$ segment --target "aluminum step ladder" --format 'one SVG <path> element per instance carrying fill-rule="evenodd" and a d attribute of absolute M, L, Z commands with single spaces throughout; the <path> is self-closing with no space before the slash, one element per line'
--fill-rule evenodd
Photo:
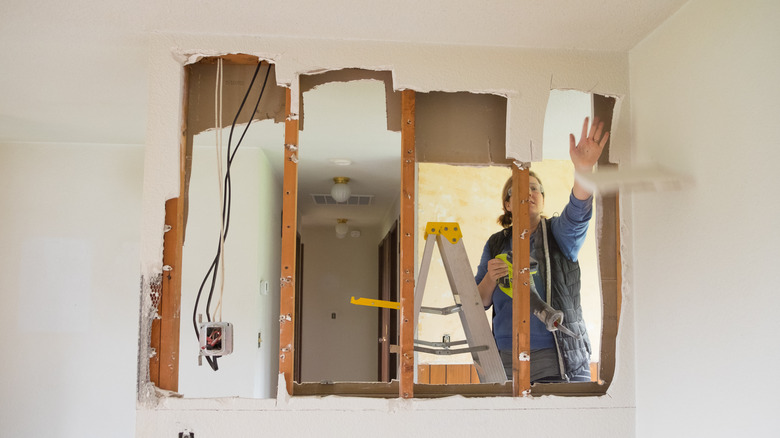
<path fill-rule="evenodd" d="M 414 350 L 431 354 L 446 355 L 470 352 L 481 383 L 501 383 L 507 380 L 506 375 L 481 299 L 462 239 L 462 234 L 459 224 L 454 222 L 430 222 L 426 224 L 425 238 L 426 242 L 415 288 L 415 305 L 414 310 L 415 334 L 420 312 L 444 315 L 458 312 L 467 340 L 450 342 L 446 338 L 441 342 L 430 342 L 415 339 Z M 434 247 L 434 242 L 438 246 L 453 296 L 456 305 L 444 308 L 431 308 L 421 306 Z M 450 346 L 469 344 L 466 348 L 451 349 Z"/>

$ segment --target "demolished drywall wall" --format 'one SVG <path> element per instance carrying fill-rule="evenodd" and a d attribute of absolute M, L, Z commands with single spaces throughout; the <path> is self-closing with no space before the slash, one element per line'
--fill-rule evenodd
<path fill-rule="evenodd" d="M 351 68 L 392 71 L 395 90 L 411 89 L 421 92 L 469 92 L 506 97 L 506 154 L 509 159 L 524 162 L 542 160 L 541 142 L 547 98 L 551 88 L 577 89 L 625 98 L 628 88 L 626 55 L 619 53 L 438 46 L 369 42 L 190 35 L 158 35 L 151 43 L 151 68 L 150 112 L 147 143 L 142 254 L 142 272 L 149 278 L 160 271 L 164 200 L 179 195 L 178 150 L 181 121 L 182 66 L 195 54 L 216 55 L 227 53 L 248 53 L 274 63 L 278 84 L 292 87 L 293 108 L 298 105 L 298 76 L 310 72 Z M 621 380 L 613 384 L 606 397 L 568 398 L 555 397 L 479 399 L 477 405 L 500 411 L 512 411 L 513 415 L 499 415 L 496 420 L 499 427 L 507 427 L 517 422 L 517 413 L 549 409 L 560 410 L 573 422 L 560 430 L 577 433 L 578 425 L 591 422 L 587 410 L 606 409 L 625 419 L 624 429 L 612 425 L 611 430 L 633 430 L 633 369 L 629 358 L 633 355 L 631 341 L 627 338 L 618 341 L 628 354 L 620 356 Z M 139 433 L 149 427 L 156 428 L 166 421 L 165 406 L 176 401 L 156 398 L 140 402 Z M 330 412 L 330 422 L 338 422 L 358 410 L 362 399 L 340 402 L 333 398 L 313 398 L 313 411 L 326 410 Z M 422 405 L 458 418 L 457 410 L 479 409 L 474 400 L 453 397 L 445 399 L 412 402 L 412 412 Z M 614 127 L 612 140 L 618 159 L 625 137 L 625 117 Z M 223 404 L 216 400 L 200 401 L 209 411 Z M 631 310 L 624 307 L 623 322 L 627 313 L 630 328 Z M 419 426 L 425 421 L 416 417 L 413 422 Z M 154 407 L 163 402 L 162 412 Z M 384 413 L 391 413 L 390 408 L 381 408 Z M 530 430 L 543 431 L 539 425 Z M 334 407 L 346 403 L 343 409 Z"/>

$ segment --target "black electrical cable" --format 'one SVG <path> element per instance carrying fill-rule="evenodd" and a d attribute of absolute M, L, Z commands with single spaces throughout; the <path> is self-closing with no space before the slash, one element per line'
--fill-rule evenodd
<path fill-rule="evenodd" d="M 229 176 L 232 159 L 236 153 L 230 154 L 233 132 L 239 116 L 242 111 L 260 68 L 260 64 L 258 64 L 252 79 L 231 126 L 231 134 L 229 138 L 228 149 L 228 164 L 225 178 L 226 182 L 222 210 L 222 218 L 225 229 L 222 239 L 226 238 L 229 225 L 229 216 L 232 194 L 232 190 L 229 186 L 230 180 Z M 221 254 L 221 247 L 218 245 L 216 256 L 199 290 L 195 308 L 193 315 L 193 324 L 196 329 L 196 336 L 199 336 L 195 319 L 197 312 L 197 307 L 203 288 L 210 275 L 212 279 L 206 308 L 207 320 L 211 322 L 210 311 L 210 306 L 216 282 L 216 276 L 219 265 L 219 258 Z M 218 368 L 217 360 L 219 356 L 211 357 L 207 356 L 207 360 L 212 368 L 216 371 Z M 254 111 L 255 113 L 263 94 L 265 82 L 260 94 Z M 252 120 L 250 115 L 250 119 L 244 131 L 245 134 Z M 236 146 L 236 152 L 240 145 L 244 135 Z M 266 83 L 270 69 L 270 64 L 266 74 Z"/>
<path fill-rule="evenodd" d="M 259 68 L 258 66 L 247 93 L 244 98 L 231 126 L 231 132 L 229 138 L 227 154 L 228 162 L 226 169 L 222 213 L 222 218 L 224 226 L 223 240 L 226 238 L 229 230 L 232 195 L 231 168 L 232 162 L 235 155 L 242 142 L 244 137 L 250 126 L 253 118 L 251 116 L 232 154 L 230 152 L 233 131 L 239 115 L 243 108 L 245 102 L 255 78 Z M 215 286 L 216 278 L 216 269 L 215 269 L 206 309 L 207 315 L 210 315 L 210 306 Z M 269 65 L 261 91 L 252 113 L 253 116 L 256 112 L 263 94 L 270 70 L 270 65 Z M 218 267 L 218 259 L 220 252 L 219 246 L 215 260 Z"/>
<path fill-rule="evenodd" d="M 241 113 L 255 81 L 262 64 L 258 63 L 246 92 L 232 123 L 229 138 L 227 152 L 228 160 L 225 177 L 225 185 L 223 190 L 222 221 L 224 228 L 224 234 L 219 238 L 222 242 L 227 236 L 229 226 L 231 201 L 232 199 L 232 190 L 230 174 L 231 165 L 258 108 L 266 86 L 271 67 L 269 63 L 262 87 L 252 114 L 235 148 L 231 155 L 231 150 L 232 136 L 238 119 Z M 196 337 L 200 343 L 200 336 L 196 319 L 197 315 L 197 311 L 204 286 L 210 277 L 212 277 L 207 303 L 206 310 L 207 320 L 211 322 L 210 313 L 210 306 L 216 283 L 216 276 L 219 265 L 219 260 L 221 253 L 221 245 L 218 245 L 216 255 L 207 273 L 202 282 L 197 295 L 193 313 L 193 326 L 195 330 Z M 211 357 L 206 355 L 206 360 L 214 371 L 218 370 L 217 356 Z"/>

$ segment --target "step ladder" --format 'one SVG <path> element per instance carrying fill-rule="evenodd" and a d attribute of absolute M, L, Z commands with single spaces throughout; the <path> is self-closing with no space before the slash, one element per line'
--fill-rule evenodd
<path fill-rule="evenodd" d="M 444 315 L 458 313 L 466 336 L 466 340 L 450 342 L 445 338 L 442 342 L 430 342 L 415 339 L 414 351 L 443 355 L 471 353 L 481 383 L 502 383 L 508 380 L 493 336 L 489 324 L 462 239 L 462 234 L 459 224 L 454 222 L 430 222 L 426 225 L 425 238 L 426 242 L 415 289 L 415 305 L 414 310 L 415 334 L 420 312 Z M 434 247 L 434 243 L 438 246 L 453 296 L 456 305 L 444 308 L 431 308 L 421 306 Z M 451 346 L 469 344 L 466 348 L 450 349 Z"/>

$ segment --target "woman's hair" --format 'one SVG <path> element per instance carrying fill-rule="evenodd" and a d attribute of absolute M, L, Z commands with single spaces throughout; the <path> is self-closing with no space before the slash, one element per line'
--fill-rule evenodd
<path fill-rule="evenodd" d="M 501 204 L 504 212 L 498 219 L 497 222 L 504 228 L 509 228 L 512 224 L 512 213 L 506 209 L 506 203 L 510 198 L 510 193 L 512 185 L 512 179 L 511 175 L 504 185 L 502 192 L 502 200 Z M 541 179 L 532 171 L 529 171 L 529 178 L 534 177 L 539 183 L 540 187 L 543 187 Z M 542 195 L 544 195 L 544 191 L 542 188 L 541 191 Z"/>

